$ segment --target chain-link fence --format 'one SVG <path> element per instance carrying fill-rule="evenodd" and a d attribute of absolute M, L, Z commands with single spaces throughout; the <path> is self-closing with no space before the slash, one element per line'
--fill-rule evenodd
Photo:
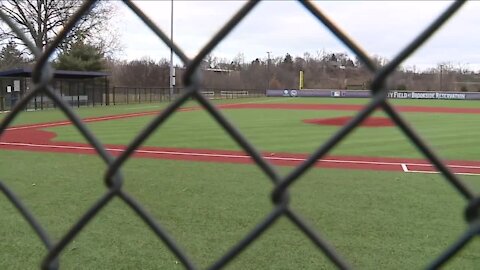
<path fill-rule="evenodd" d="M 35 96 L 43 94 L 53 101 L 65 114 L 92 146 L 107 165 L 108 169 L 105 175 L 105 183 L 108 189 L 58 242 L 54 242 L 32 214 L 25 208 L 20 198 L 12 193 L 9 188 L 0 181 L 0 189 L 29 223 L 40 238 L 48 251 L 41 265 L 42 269 L 58 269 L 58 255 L 97 214 L 109 201 L 116 197 L 122 200 L 133 209 L 188 270 L 198 268 L 175 241 L 149 213 L 129 194 L 122 188 L 123 180 L 121 168 L 139 146 L 156 130 L 183 104 L 191 98 L 195 98 L 212 117 L 249 155 L 274 184 L 271 197 L 274 205 L 273 210 L 266 214 L 262 221 L 240 241 L 233 246 L 217 261 L 208 268 L 213 269 L 222 268 L 247 248 L 276 222 L 282 216 L 287 218 L 317 246 L 339 269 L 350 269 L 348 262 L 312 228 L 308 226 L 302 217 L 290 207 L 288 191 L 291 185 L 298 180 L 319 159 L 325 156 L 333 147 L 337 145 L 363 121 L 378 108 L 382 109 L 418 149 L 436 168 L 458 193 L 468 201 L 465 211 L 465 218 L 469 225 L 462 236 L 440 256 L 432 259 L 429 269 L 439 268 L 453 257 L 471 240 L 480 233 L 480 219 L 479 215 L 480 197 L 475 195 L 458 176 L 453 173 L 425 143 L 387 100 L 387 79 L 401 63 L 414 52 L 463 6 L 464 1 L 453 2 L 447 9 L 401 51 L 384 67 L 378 68 L 367 54 L 320 10 L 310 2 L 299 2 L 306 10 L 323 24 L 360 59 L 372 73 L 374 78 L 371 86 L 372 98 L 355 117 L 315 150 L 309 158 L 286 176 L 280 176 L 270 163 L 266 161 L 255 147 L 222 114 L 200 91 L 201 80 L 197 72 L 203 58 L 209 54 L 257 5 L 259 1 L 249 1 L 217 32 L 193 59 L 188 58 L 183 51 L 134 4 L 128 0 L 124 2 L 163 42 L 171 48 L 187 67 L 183 78 L 186 89 L 141 132 L 119 157 L 114 158 L 105 150 L 96 138 L 72 109 L 55 91 L 51 83 L 53 71 L 48 61 L 61 41 L 72 28 L 77 21 L 89 11 L 96 1 L 86 1 L 46 50 L 42 52 L 34 46 L 5 14 L 0 12 L 0 16 L 25 42 L 36 58 L 33 77 L 34 89 L 21 99 L 0 125 L 0 134 L 4 132 L 16 117 Z"/>
<path fill-rule="evenodd" d="M 173 97 L 170 96 L 170 88 L 146 87 L 115 86 L 111 88 L 108 98 L 113 105 L 122 104 L 130 104 L 145 103 L 169 101 L 182 94 L 188 89 L 175 87 L 173 90 Z M 199 90 L 203 96 L 209 99 L 228 99 L 261 97 L 265 96 L 265 89 L 242 89 L 210 88 L 203 88 Z"/>

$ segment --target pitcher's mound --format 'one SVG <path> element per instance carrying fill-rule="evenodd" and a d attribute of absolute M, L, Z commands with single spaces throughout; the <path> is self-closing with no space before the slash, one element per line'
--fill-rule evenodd
<path fill-rule="evenodd" d="M 303 122 L 311 124 L 325 125 L 334 126 L 342 126 L 346 124 L 350 121 L 352 117 L 346 116 L 348 117 L 325 118 L 323 119 L 307 119 L 303 120 Z M 382 117 L 369 117 L 360 124 L 360 126 L 365 127 L 387 127 L 396 125 L 388 118 Z"/>

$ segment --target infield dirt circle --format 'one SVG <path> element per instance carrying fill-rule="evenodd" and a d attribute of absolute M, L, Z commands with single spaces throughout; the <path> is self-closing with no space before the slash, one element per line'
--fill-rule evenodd
<path fill-rule="evenodd" d="M 343 117 L 328 118 L 318 119 L 307 119 L 303 120 L 303 122 L 311 124 L 325 125 L 334 126 L 342 126 L 348 123 L 352 118 L 353 117 L 347 116 Z M 385 127 L 394 126 L 394 124 L 389 118 L 381 117 L 369 117 L 360 124 L 360 126 L 365 127 Z"/>

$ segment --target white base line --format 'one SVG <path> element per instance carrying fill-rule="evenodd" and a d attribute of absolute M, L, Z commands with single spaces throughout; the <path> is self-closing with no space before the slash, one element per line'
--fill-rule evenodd
<path fill-rule="evenodd" d="M 150 111 L 148 112 L 144 112 L 124 114 L 115 115 L 86 119 L 82 119 L 83 123 L 95 122 L 99 121 L 114 120 L 118 119 L 119 120 L 126 118 L 132 117 L 136 117 L 147 116 L 155 114 L 160 113 L 160 111 Z M 66 125 L 70 125 L 72 123 L 69 121 L 61 121 L 63 122 L 58 122 L 39 124 L 35 124 L 24 126 L 7 128 L 6 131 L 20 130 L 25 129 L 40 128 L 60 126 Z M 190 111 L 196 109 L 193 107 L 188 107 L 184 108 L 180 108 L 179 111 Z"/>
<path fill-rule="evenodd" d="M 100 117 L 89 119 L 83 119 L 82 121 L 87 123 L 89 122 L 93 122 L 109 120 L 121 119 L 129 117 L 146 116 L 156 113 L 154 112 L 141 112 L 143 113 L 122 114 L 123 115 L 111 116 Z M 12 130 L 30 129 L 35 128 L 53 127 L 57 126 L 68 125 L 72 123 L 69 121 L 63 121 L 61 122 L 57 122 L 41 124 L 37 124 L 18 127 L 14 127 L 6 129 L 7 131 Z"/>
<path fill-rule="evenodd" d="M 459 168 L 476 169 L 480 169 L 480 166 L 462 165 L 450 165 L 446 164 L 451 168 Z M 430 167 L 434 167 L 434 165 L 432 164 L 421 164 L 411 163 L 407 163 L 408 165 L 417 166 Z"/>
<path fill-rule="evenodd" d="M 175 151 L 147 150 L 139 149 L 134 152 L 141 153 L 145 153 L 149 154 L 189 156 L 217 157 L 222 158 L 252 158 L 248 155 L 219 154 L 211 153 L 185 152 Z M 86 146 L 53 145 L 47 144 L 17 143 L 9 142 L 0 142 L 0 145 L 8 145 L 12 146 L 45 148 L 58 149 L 88 150 L 96 150 L 92 147 Z M 382 165 L 399 165 L 402 163 L 388 162 L 364 161 L 350 160 L 322 159 L 321 158 L 320 162 L 336 163 L 355 164 Z M 289 161 L 304 161 L 306 158 L 283 157 L 267 156 L 263 157 L 268 160 Z M 121 152 L 126 149 L 120 148 L 105 148 L 105 150 L 115 152 Z"/>
<path fill-rule="evenodd" d="M 404 172 L 409 173 L 415 173 L 434 174 L 440 174 L 440 172 L 436 171 L 431 171 L 413 170 L 409 170 L 407 166 L 407 164 L 401 164 L 401 166 Z M 470 166 L 453 165 L 449 165 L 449 167 L 460 168 L 467 168 L 480 169 L 480 167 Z M 480 173 L 465 173 L 459 172 L 453 174 L 461 175 L 476 176 L 480 176 Z M 429 164 L 427 165 L 433 167 L 433 165 Z"/>
<path fill-rule="evenodd" d="M 408 173 L 415 173 L 432 174 L 440 174 L 440 172 L 436 171 L 429 171 L 413 170 L 409 170 Z M 480 176 L 480 173 L 468 173 L 456 172 L 453 174 L 458 175 L 476 176 Z"/>
<path fill-rule="evenodd" d="M 426 173 L 431 174 L 440 172 L 434 171 L 409 170 L 407 165 L 424 166 L 434 166 L 430 164 L 407 163 L 393 162 L 360 161 L 354 160 L 321 159 L 320 162 L 332 163 L 355 164 L 380 165 L 400 165 L 403 171 L 409 173 Z M 145 150 L 139 149 L 134 152 L 139 153 L 165 155 L 192 156 L 212 157 L 225 158 L 252 158 L 247 155 L 219 154 L 208 153 L 188 152 L 171 151 L 149 150 Z M 29 147 L 60 149 L 89 150 L 96 150 L 92 147 L 86 146 L 51 145 L 47 144 L 16 143 L 10 142 L 0 142 L 0 145 L 20 146 Z M 265 156 L 263 157 L 268 160 L 293 161 L 304 161 L 306 158 L 281 157 Z M 461 168 L 480 169 L 480 166 L 447 165 L 452 168 Z M 120 148 L 105 148 L 105 150 L 113 152 L 122 152 L 126 149 Z M 468 175 L 479 176 L 480 173 L 454 173 L 460 175 Z"/>
<path fill-rule="evenodd" d="M 172 155 L 187 156 L 219 157 L 220 158 L 252 158 L 248 155 L 219 154 L 209 153 L 188 152 L 172 151 L 146 150 L 138 149 L 135 152 L 139 153 Z M 94 147 L 84 146 L 53 145 L 45 144 L 40 144 L 4 142 L 0 142 L 0 145 L 22 146 L 26 147 L 30 147 L 60 149 L 88 150 L 94 150 Z M 381 165 L 400 165 L 403 163 L 391 162 L 368 161 L 350 160 L 322 159 L 321 159 L 320 162 L 354 164 Z M 304 161 L 306 158 L 283 157 L 267 156 L 263 157 L 268 160 L 289 161 Z M 106 151 L 121 152 L 126 149 L 120 148 L 105 148 Z"/>

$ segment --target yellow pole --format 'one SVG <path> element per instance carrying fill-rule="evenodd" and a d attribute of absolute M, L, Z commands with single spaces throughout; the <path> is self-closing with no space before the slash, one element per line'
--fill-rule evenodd
<path fill-rule="evenodd" d="M 300 70 L 299 75 L 299 88 L 300 90 L 303 89 L 304 83 L 304 75 L 302 70 Z"/>

